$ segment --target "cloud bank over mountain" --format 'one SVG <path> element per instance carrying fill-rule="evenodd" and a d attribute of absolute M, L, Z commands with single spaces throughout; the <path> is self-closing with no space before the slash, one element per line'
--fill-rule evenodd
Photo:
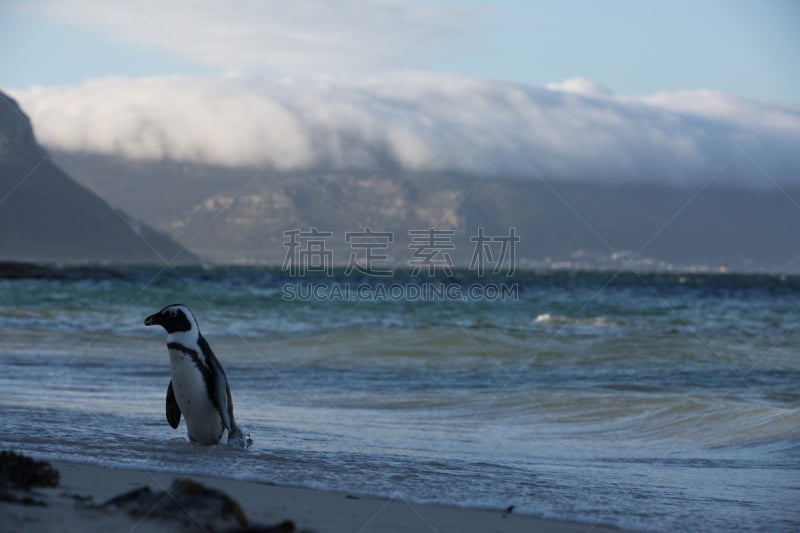
<path fill-rule="evenodd" d="M 59 150 L 111 154 L 133 159 L 166 159 L 231 166 L 265 166 L 287 171 L 448 172 L 484 177 L 509 176 L 603 183 L 652 183 L 691 185 L 709 182 L 760 187 L 800 183 L 800 109 L 786 105 L 740 99 L 711 91 L 664 93 L 643 97 L 621 97 L 588 80 L 577 78 L 543 88 L 428 73 L 408 72 L 359 81 L 314 82 L 288 78 L 280 81 L 236 77 L 111 78 L 92 80 L 76 86 L 36 87 L 12 93 L 31 118 L 41 142 Z"/>

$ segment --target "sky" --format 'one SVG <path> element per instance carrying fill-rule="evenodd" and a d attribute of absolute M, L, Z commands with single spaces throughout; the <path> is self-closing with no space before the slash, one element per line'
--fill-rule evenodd
<path fill-rule="evenodd" d="M 510 173 L 536 173 L 568 179 L 658 180 L 678 183 L 701 182 L 723 165 L 730 181 L 799 181 L 800 154 L 800 70 L 795 65 L 800 49 L 800 3 L 793 0 L 607 1 L 507 1 L 408 0 L 196 1 L 0 0 L 0 88 L 19 100 L 43 143 L 64 149 L 108 153 L 134 158 L 172 158 L 227 165 L 271 165 L 277 168 L 377 169 L 384 160 L 411 171 L 435 170 L 480 173 L 497 166 Z"/>
<path fill-rule="evenodd" d="M 519 1 L 299 2 L 305 9 L 287 9 L 283 2 L 243 2 L 195 4 L 151 2 L 5 1 L 0 4 L 0 88 L 22 89 L 35 85 L 63 85 L 100 77 L 239 73 L 276 78 L 285 75 L 355 77 L 399 69 L 418 69 L 503 81 L 542 85 L 575 77 L 585 77 L 625 95 L 641 95 L 661 91 L 711 89 L 746 98 L 800 103 L 800 70 L 794 65 L 800 49 L 800 3 L 793 0 L 715 0 L 655 2 L 631 1 Z M 194 31 L 184 27 L 196 19 Z"/>

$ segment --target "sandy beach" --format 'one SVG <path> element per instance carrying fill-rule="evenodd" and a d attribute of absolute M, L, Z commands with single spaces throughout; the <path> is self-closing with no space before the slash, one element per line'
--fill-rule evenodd
<path fill-rule="evenodd" d="M 99 506 L 112 498 L 147 485 L 156 494 L 167 491 L 176 479 L 189 479 L 206 487 L 224 492 L 241 506 L 250 527 L 274 526 L 291 520 L 297 531 L 340 532 L 378 532 L 425 531 L 480 532 L 551 531 L 564 533 L 618 531 L 610 528 L 551 520 L 505 512 L 506 510 L 478 510 L 436 505 L 410 503 L 360 495 L 346 494 L 305 488 L 283 487 L 254 482 L 167 473 L 128 470 L 83 464 L 55 461 L 51 465 L 61 473 L 58 487 L 33 489 L 32 496 L 47 505 L 39 506 L 0 502 L 0 528 L 4 531 L 87 531 L 91 529 L 111 532 L 154 531 L 176 531 L 176 525 L 182 522 L 184 530 L 207 530 L 188 510 L 174 520 L 157 517 L 155 512 L 146 517 L 132 516 L 122 509 L 111 506 Z M 242 528 L 233 525 L 219 530 L 234 530 Z M 285 526 L 274 531 L 292 531 Z M 163 499 L 167 501 L 170 493 L 164 492 Z"/>

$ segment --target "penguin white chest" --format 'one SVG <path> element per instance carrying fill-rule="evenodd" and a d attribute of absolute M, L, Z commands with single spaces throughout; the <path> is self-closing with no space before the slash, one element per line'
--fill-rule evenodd
<path fill-rule="evenodd" d="M 188 434 L 190 439 L 204 445 L 216 444 L 221 437 L 224 429 L 220 415 L 217 409 L 209 398 L 207 387 L 202 374 L 190 355 L 174 350 L 169 350 L 171 366 L 172 385 L 175 398 L 186 422 Z"/>

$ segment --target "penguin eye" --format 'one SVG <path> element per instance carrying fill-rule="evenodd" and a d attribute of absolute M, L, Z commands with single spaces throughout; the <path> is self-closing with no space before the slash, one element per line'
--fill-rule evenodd
<path fill-rule="evenodd" d="M 177 316 L 177 311 L 173 309 L 169 310 L 169 312 L 170 318 L 176 318 Z"/>

